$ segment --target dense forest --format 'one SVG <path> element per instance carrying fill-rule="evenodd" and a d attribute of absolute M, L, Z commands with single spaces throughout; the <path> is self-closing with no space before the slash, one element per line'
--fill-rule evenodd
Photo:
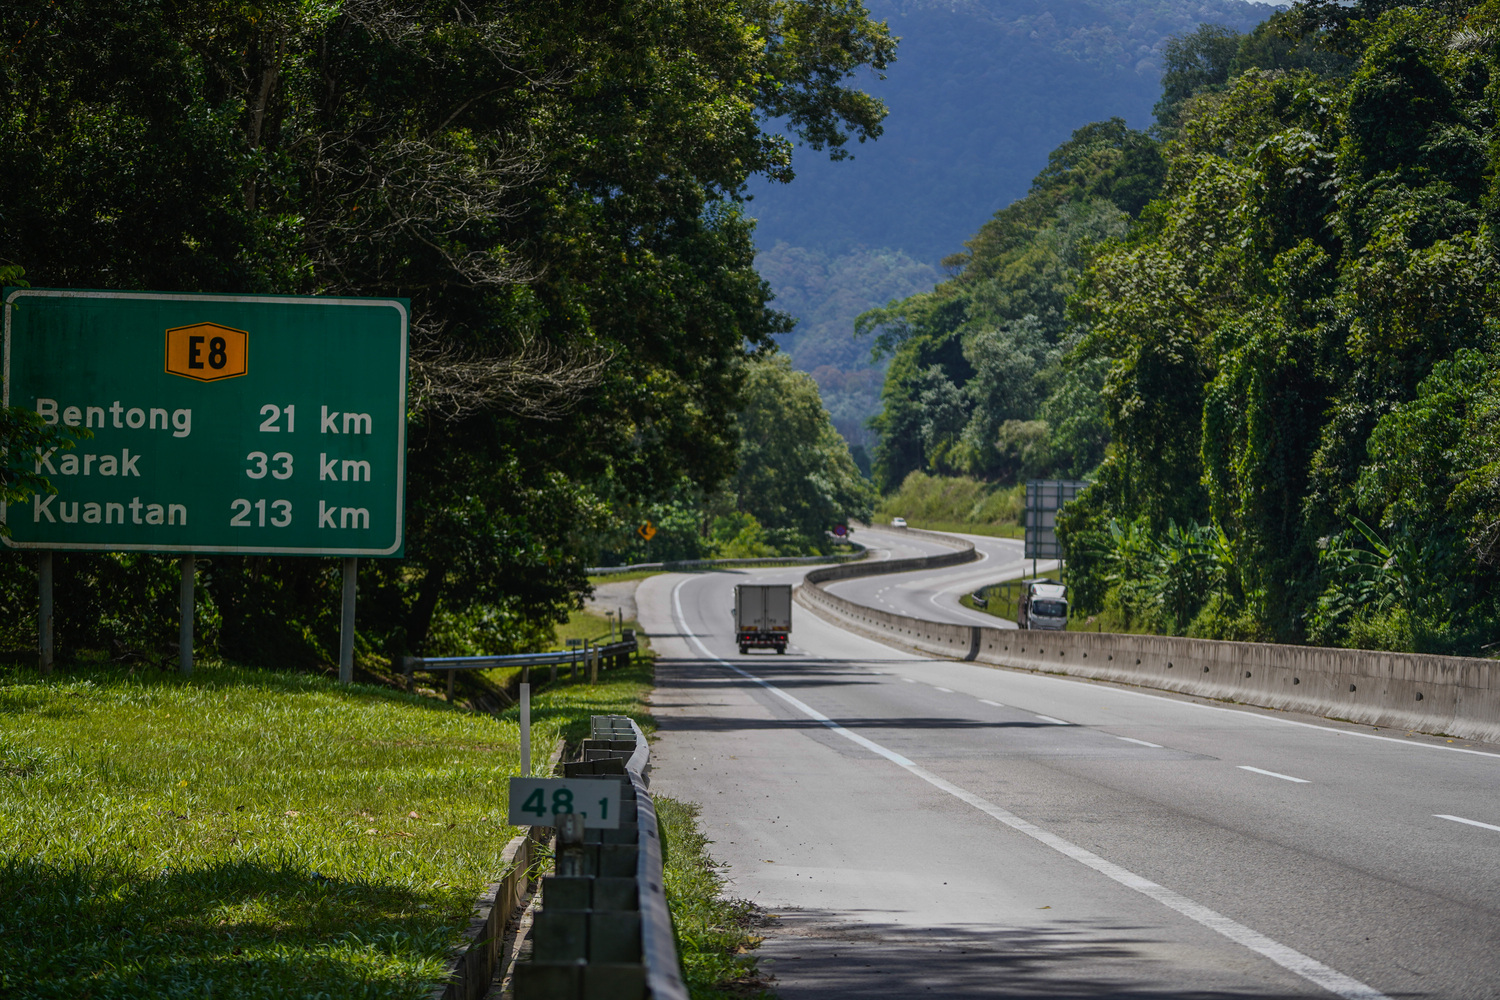
<path fill-rule="evenodd" d="M 868 512 L 870 497 L 808 380 L 775 358 L 773 336 L 790 328 L 753 265 L 752 227 L 741 208 L 749 179 L 793 180 L 793 135 L 809 156 L 845 157 L 848 146 L 880 135 L 886 107 L 857 87 L 856 72 L 880 73 L 894 58 L 895 42 L 856 0 L 397 3 L 387 0 L 240 5 L 204 0 L 15 0 L 0 15 L 0 264 L 5 284 L 170 291 L 404 296 L 412 302 L 406 558 L 361 564 L 361 657 L 511 648 L 541 639 L 587 588 L 584 568 L 601 560 L 693 548 L 818 550 L 834 523 Z M 199 632 L 208 648 L 251 662 L 326 662 L 337 636 L 336 565 L 329 559 L 215 556 L 201 563 Z M 160 556 L 69 554 L 56 559 L 59 650 L 160 661 L 175 634 L 175 565 Z M 35 643 L 35 556 L 0 553 L 0 633 L 15 656 Z M 43 488 L 26 456 L 56 431 L 19 406 L 0 413 L 4 499 L 14 503 Z M 640 552 L 635 527 L 685 506 L 694 510 L 696 532 L 664 532 L 656 552 Z M 788 451 L 754 453 L 770 422 Z M 787 462 L 781 484 L 766 469 Z"/>
<path fill-rule="evenodd" d="M 1207 25 L 1169 45 L 1156 125 L 1145 134 L 1114 121 L 1085 126 L 1056 151 L 1026 197 L 999 212 L 948 262 L 955 276 L 932 290 L 862 316 L 861 325 L 892 358 L 878 428 L 877 480 L 888 490 L 912 471 L 968 473 L 1001 483 L 1031 476 L 1086 476 L 1095 482 L 1060 518 L 1076 603 L 1134 627 L 1180 634 L 1472 654 L 1488 650 L 1500 613 L 1496 568 L 1500 535 L 1500 344 L 1496 340 L 1496 124 L 1500 95 L 1500 6 L 1306 0 L 1247 35 Z"/>

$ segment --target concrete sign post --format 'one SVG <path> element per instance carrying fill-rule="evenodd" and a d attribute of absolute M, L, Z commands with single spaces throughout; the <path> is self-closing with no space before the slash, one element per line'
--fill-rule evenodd
<path fill-rule="evenodd" d="M 33 410 L 48 424 L 92 432 L 72 449 L 38 451 L 31 463 L 58 491 L 0 511 L 10 533 L 0 543 L 16 549 L 157 552 L 183 555 L 183 608 L 190 611 L 192 556 L 201 553 L 343 556 L 346 576 L 357 557 L 397 557 L 403 553 L 408 302 L 403 300 L 10 289 L 4 290 L 4 403 Z M 183 624 L 184 668 L 191 664 L 191 619 Z M 340 661 L 352 650 L 352 623 L 348 621 Z M 344 607 L 349 618 L 353 580 L 346 582 Z"/>

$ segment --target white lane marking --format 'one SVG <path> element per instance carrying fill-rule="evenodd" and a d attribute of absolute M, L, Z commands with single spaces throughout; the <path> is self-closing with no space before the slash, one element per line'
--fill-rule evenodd
<path fill-rule="evenodd" d="M 1161 745 L 1138 739 L 1120 736 L 1115 737 L 1120 740 L 1130 742 L 1151 748 L 1163 748 Z"/>
<path fill-rule="evenodd" d="M 1296 783 L 1312 783 L 1307 779 L 1303 779 L 1247 765 L 1239 765 L 1238 768 L 1259 774 L 1276 778 Z"/>
<path fill-rule="evenodd" d="M 980 623 L 982 627 L 992 627 L 999 628 L 1004 627 L 995 623 L 1009 621 L 995 616 L 973 612 L 956 603 L 951 606 L 938 604 L 936 599 L 947 592 L 939 591 L 932 594 L 929 600 L 938 610 L 948 612 L 961 614 L 974 622 Z M 966 624 L 960 622 L 956 622 L 952 624 Z"/>
<path fill-rule="evenodd" d="M 950 689 L 943 687 L 934 686 L 935 690 L 940 692 L 947 693 L 954 693 L 952 689 Z"/>
<path fill-rule="evenodd" d="M 1046 715 L 1036 714 L 1036 718 L 1037 718 L 1052 724 L 1068 726 L 1072 724 L 1063 720 L 1057 719 Z"/>
<path fill-rule="evenodd" d="M 871 751 L 1017 831 L 1123 885 L 1146 896 L 1264 957 L 1293 973 L 1346 1000 L 1391 1000 L 1379 991 L 1180 894 L 1132 872 L 1039 827 L 917 765 L 913 761 L 861 735 L 851 731 L 777 687 L 712 653 L 697 636 L 688 631 L 680 602 L 680 591 L 688 580 L 684 579 L 673 589 L 673 604 L 679 630 L 706 656 L 761 687 L 836 734 Z"/>
<path fill-rule="evenodd" d="M 912 678 L 904 677 L 900 678 L 905 682 L 910 683 L 918 683 Z"/>
<path fill-rule="evenodd" d="M 1000 707 L 1005 707 L 1003 704 L 986 699 L 978 699 L 980 703 L 999 708 Z"/>
<path fill-rule="evenodd" d="M 1434 814 L 1435 818 L 1439 818 L 1490 830 L 1500 832 L 1500 825 L 1493 825 L 1453 815 L 1441 814 Z"/>
<path fill-rule="evenodd" d="M 1238 709 L 1227 708 L 1116 687 L 1110 687 L 1115 693 L 1174 703 L 1178 705 L 1231 714 L 1243 719 L 1252 719 L 1312 729 L 1337 735 L 1362 738 L 1393 743 L 1407 747 L 1445 751 L 1496 758 L 1500 758 L 1500 753 L 1418 742 L 1410 740 L 1335 728 L 1327 726 L 1276 717 Z M 1060 678 L 1044 678 L 1050 680 L 1056 680 Z"/>

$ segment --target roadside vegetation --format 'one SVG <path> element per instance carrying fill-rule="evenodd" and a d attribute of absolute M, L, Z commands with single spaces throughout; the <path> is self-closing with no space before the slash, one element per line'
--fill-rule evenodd
<path fill-rule="evenodd" d="M 659 574 L 666 571 L 655 569 L 646 569 L 620 573 L 591 575 L 587 578 L 591 586 L 596 588 L 602 584 L 621 582 L 640 581 Z"/>
<path fill-rule="evenodd" d="M 506 824 L 506 783 L 519 764 L 516 710 L 493 717 L 433 697 L 360 684 L 345 689 L 321 676 L 212 662 L 199 665 L 189 680 L 152 670 L 128 673 L 111 664 L 75 664 L 41 680 L 29 670 L 5 669 L 0 682 L 0 922 L 8 945 L 0 951 L 0 992 L 29 997 L 418 997 L 442 977 L 448 955 L 483 885 L 500 875 L 499 854 L 518 830 Z M 533 695 L 534 768 L 541 773 L 555 738 L 584 739 L 590 714 L 629 714 L 641 721 L 651 667 L 646 663 L 600 674 L 600 683 L 544 686 Z"/>
<path fill-rule="evenodd" d="M 904 517 L 912 528 L 1019 538 L 1024 534 L 1021 519 L 1024 502 L 1024 486 L 1003 486 L 963 476 L 937 476 L 915 470 L 907 474 L 898 489 L 881 500 L 875 510 L 875 523 L 888 525 L 893 517 Z"/>

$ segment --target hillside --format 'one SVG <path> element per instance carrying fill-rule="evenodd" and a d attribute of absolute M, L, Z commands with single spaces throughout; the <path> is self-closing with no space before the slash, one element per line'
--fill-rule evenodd
<path fill-rule="evenodd" d="M 869 12 L 901 37 L 897 61 L 883 81 L 870 79 L 867 88 L 891 108 L 880 140 L 855 146 L 853 160 L 835 163 L 807 149 L 798 150 L 796 182 L 786 186 L 755 180 L 748 212 L 757 218 L 758 266 L 777 294 L 776 305 L 800 319 L 799 329 L 780 339 L 798 367 L 815 373 L 842 432 L 855 444 L 864 440 L 857 427 L 876 410 L 866 346 L 852 341 L 852 320 L 860 311 L 935 284 L 937 265 L 996 211 L 1023 195 L 1052 150 L 1083 124 L 1119 116 L 1135 129 L 1147 127 L 1160 92 L 1160 56 L 1165 39 L 1210 22 L 1248 31 L 1277 8 L 1241 0 L 868 0 Z"/>

